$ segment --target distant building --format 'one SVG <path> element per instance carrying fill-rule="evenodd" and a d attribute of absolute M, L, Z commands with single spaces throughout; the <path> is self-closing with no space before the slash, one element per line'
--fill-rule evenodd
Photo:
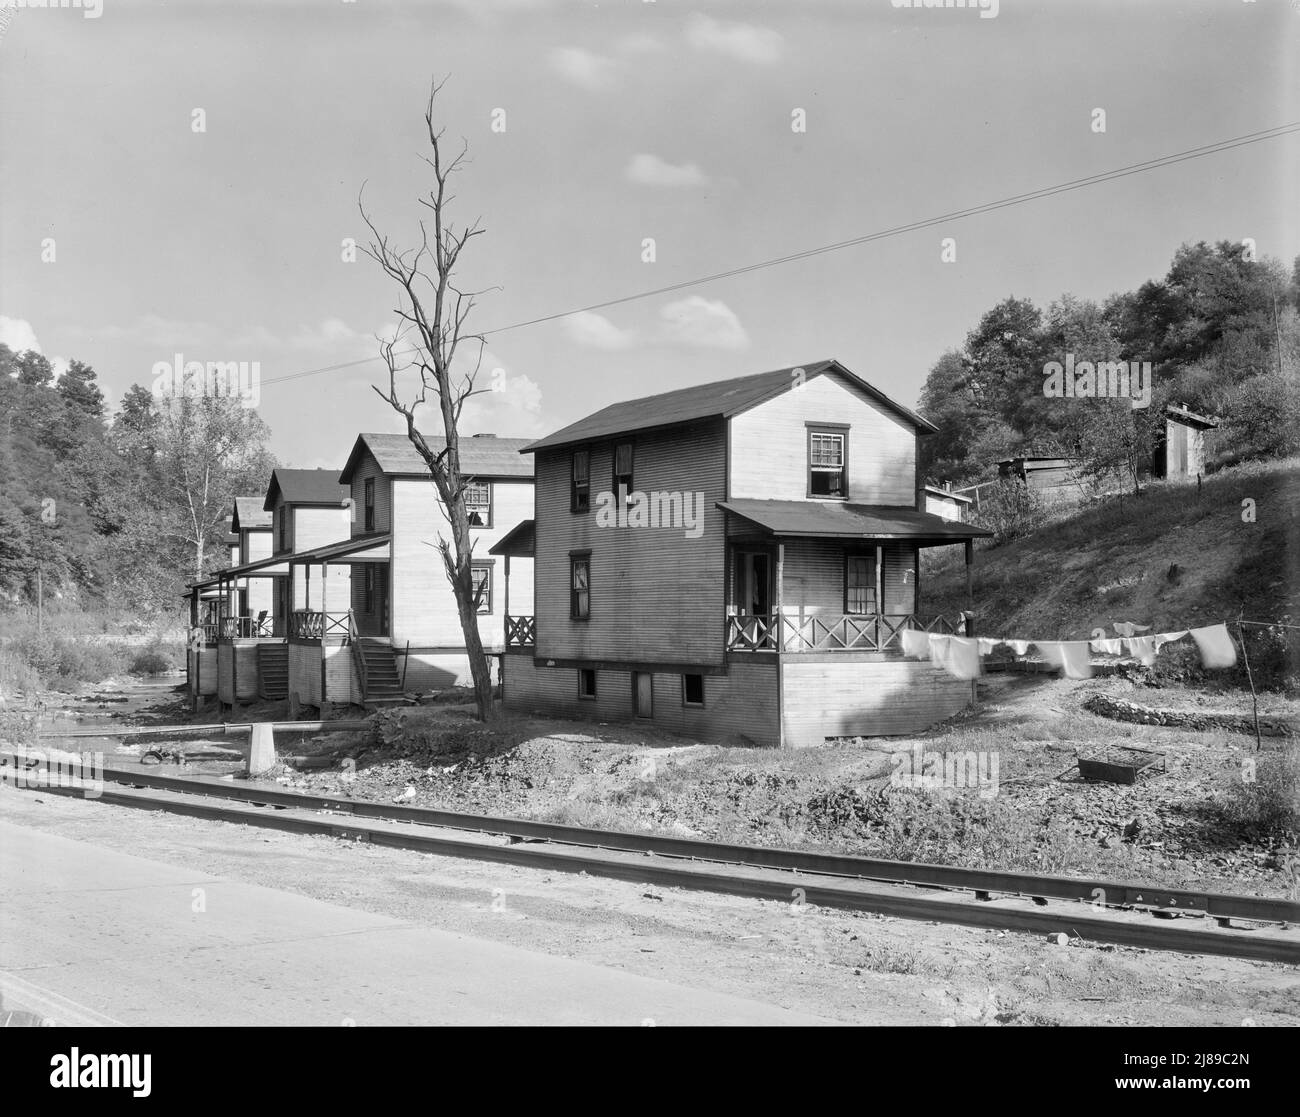
<path fill-rule="evenodd" d="M 969 517 L 973 499 L 947 488 L 926 485 L 924 489 L 925 497 L 925 512 L 939 516 L 946 521 L 965 522 Z"/>
<path fill-rule="evenodd" d="M 1217 428 L 1218 423 L 1215 419 L 1194 413 L 1181 404 L 1166 405 L 1164 432 L 1155 449 L 1152 466 L 1153 476 L 1173 480 L 1194 478 L 1204 471 L 1204 431 Z"/>

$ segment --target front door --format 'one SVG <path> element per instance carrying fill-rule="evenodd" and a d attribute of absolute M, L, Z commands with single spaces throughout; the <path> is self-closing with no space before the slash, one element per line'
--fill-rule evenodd
<path fill-rule="evenodd" d="M 773 585 L 772 581 L 773 567 L 771 554 L 767 551 L 745 550 L 735 550 L 732 590 L 732 604 L 737 614 L 767 617 L 772 611 Z"/>
<path fill-rule="evenodd" d="M 389 577 L 390 565 L 385 563 L 376 563 L 371 565 L 373 566 L 376 591 L 377 618 L 380 627 L 379 634 L 387 637 L 390 633 L 389 602 Z"/>

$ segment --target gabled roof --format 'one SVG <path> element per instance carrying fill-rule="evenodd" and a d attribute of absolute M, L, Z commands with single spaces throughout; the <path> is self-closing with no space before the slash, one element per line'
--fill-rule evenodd
<path fill-rule="evenodd" d="M 272 530 L 272 515 L 263 508 L 263 498 L 252 496 L 237 496 L 234 500 L 234 507 L 231 519 L 231 531 L 236 532 L 258 530 Z"/>
<path fill-rule="evenodd" d="M 794 375 L 796 369 L 803 369 L 803 383 L 817 376 L 832 372 L 844 377 L 878 403 L 923 433 L 933 433 L 938 429 L 925 419 L 894 401 L 833 359 L 827 359 L 613 404 L 525 447 L 526 453 L 653 428 L 660 428 L 717 417 L 727 418 L 745 411 L 791 390 L 798 381 Z"/>
<path fill-rule="evenodd" d="M 974 503 L 973 498 L 962 495 L 960 492 L 927 484 L 924 486 L 925 492 L 943 498 L 948 498 L 959 502 L 970 503 Z"/>
<path fill-rule="evenodd" d="M 336 471 L 328 469 L 287 469 L 278 467 L 273 471 L 263 506 L 264 511 L 272 511 L 279 498 L 292 505 L 343 506 L 350 497 L 350 490 L 338 483 Z"/>
<path fill-rule="evenodd" d="M 735 499 L 717 503 L 718 507 L 762 528 L 772 535 L 780 537 L 848 539 L 904 539 L 916 542 L 946 543 L 991 536 L 992 532 L 967 524 L 946 520 L 936 515 L 904 508 L 798 500 Z"/>
<path fill-rule="evenodd" d="M 489 434 L 461 436 L 459 444 L 462 473 L 483 478 L 509 478 L 532 479 L 534 474 L 532 460 L 520 458 L 520 452 L 528 445 L 529 439 L 504 438 Z M 426 464 L 405 435 L 364 433 L 358 435 L 344 468 L 338 479 L 348 485 L 366 450 L 371 453 L 384 475 L 429 478 L 429 472 Z M 444 437 L 425 436 L 429 447 L 437 453 L 447 445 Z"/>

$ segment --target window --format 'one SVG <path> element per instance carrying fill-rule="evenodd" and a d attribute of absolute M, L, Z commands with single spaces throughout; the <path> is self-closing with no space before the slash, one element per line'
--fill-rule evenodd
<path fill-rule="evenodd" d="M 590 612 L 590 597 L 589 582 L 590 553 L 578 555 L 571 555 L 571 603 L 570 615 L 572 619 L 588 620 Z"/>
<path fill-rule="evenodd" d="M 705 703 L 704 692 L 704 674 L 682 674 L 682 682 L 683 704 L 687 706 L 703 707 Z"/>
<path fill-rule="evenodd" d="M 633 445 L 631 441 L 615 443 L 613 458 L 613 489 L 617 503 L 622 502 L 624 492 L 630 494 L 633 490 Z"/>
<path fill-rule="evenodd" d="M 584 668 L 578 670 L 578 695 L 580 699 L 593 700 L 597 697 L 596 680 L 596 670 L 589 668 Z"/>
<path fill-rule="evenodd" d="M 492 527 L 492 509 L 491 505 L 492 489 L 490 483 L 471 482 L 465 485 L 464 494 L 469 523 L 473 527 Z"/>
<path fill-rule="evenodd" d="M 490 564 L 480 563 L 471 564 L 471 574 L 477 606 L 478 614 L 492 614 L 492 568 Z"/>
<path fill-rule="evenodd" d="M 373 600 L 374 588 L 374 577 L 375 571 L 374 564 L 367 563 L 364 568 L 365 570 L 364 585 L 364 610 L 368 615 L 374 612 Z"/>
<path fill-rule="evenodd" d="M 845 499 L 847 495 L 847 427 L 809 426 L 809 465 L 808 496 Z"/>
<path fill-rule="evenodd" d="M 849 614 L 873 614 L 878 612 L 876 606 L 875 561 L 873 556 L 863 555 L 847 555 L 845 581 L 846 587 L 845 612 Z"/>
<path fill-rule="evenodd" d="M 590 456 L 588 450 L 578 450 L 573 452 L 571 470 L 571 511 L 576 513 L 587 512 L 590 507 Z"/>
<path fill-rule="evenodd" d="M 288 537 L 288 510 L 287 506 L 282 505 L 278 512 L 279 522 L 279 551 L 282 552 L 289 550 Z"/>
<path fill-rule="evenodd" d="M 364 532 L 371 532 L 375 530 L 375 483 L 374 478 L 367 478 L 364 482 Z"/>

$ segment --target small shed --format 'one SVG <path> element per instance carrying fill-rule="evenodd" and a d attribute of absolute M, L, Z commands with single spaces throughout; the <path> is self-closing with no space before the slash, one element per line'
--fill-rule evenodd
<path fill-rule="evenodd" d="M 1035 457 L 1026 456 L 1006 459 L 997 462 L 999 479 L 1015 478 L 1023 481 L 1030 490 L 1048 490 L 1076 484 L 1078 479 L 1078 463 L 1076 459 L 1064 457 Z"/>
<path fill-rule="evenodd" d="M 925 495 L 925 512 L 939 516 L 946 521 L 967 522 L 974 498 L 957 493 L 947 486 L 941 487 L 926 485 L 924 489 Z"/>
<path fill-rule="evenodd" d="M 1168 404 L 1165 409 L 1165 423 L 1162 437 L 1158 440 L 1153 457 L 1153 476 L 1173 480 L 1194 478 L 1203 472 L 1205 459 L 1204 446 L 1205 431 L 1218 427 L 1217 420 L 1191 411 L 1183 404 Z"/>

